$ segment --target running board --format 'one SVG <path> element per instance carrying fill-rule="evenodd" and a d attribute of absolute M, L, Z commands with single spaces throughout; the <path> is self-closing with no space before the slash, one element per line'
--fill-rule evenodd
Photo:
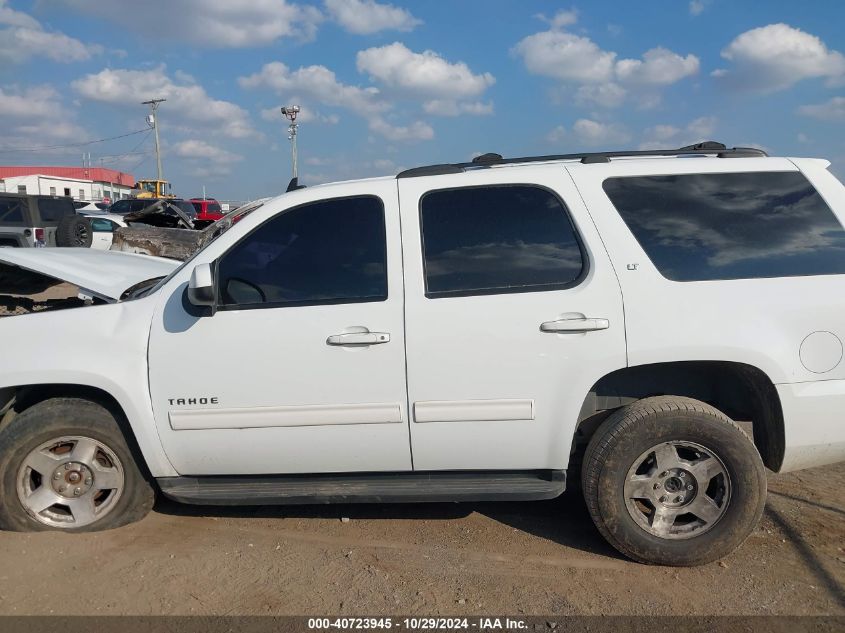
<path fill-rule="evenodd" d="M 565 490 L 566 474 L 563 470 L 545 471 L 475 471 L 376 473 L 256 476 L 211 476 L 158 478 L 157 482 L 166 497 L 182 503 L 216 505 L 281 505 L 342 503 L 512 501 L 551 499 L 558 496 Z"/>

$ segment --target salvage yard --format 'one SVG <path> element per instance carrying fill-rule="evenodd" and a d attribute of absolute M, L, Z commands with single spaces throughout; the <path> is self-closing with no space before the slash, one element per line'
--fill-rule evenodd
<path fill-rule="evenodd" d="M 254 508 L 190 507 L 159 501 L 155 511 L 138 524 L 100 534 L 0 533 L 0 614 L 399 614 L 635 614 L 714 614 L 845 615 L 845 464 L 769 477 L 769 499 L 764 519 L 745 545 L 722 562 L 691 569 L 650 567 L 629 562 L 613 552 L 593 527 L 579 494 L 569 490 L 561 499 L 543 503 L 317 506 Z"/>

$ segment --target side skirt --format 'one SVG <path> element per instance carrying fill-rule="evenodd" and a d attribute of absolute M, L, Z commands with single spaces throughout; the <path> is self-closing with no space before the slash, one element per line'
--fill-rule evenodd
<path fill-rule="evenodd" d="M 502 501 L 542 500 L 557 497 L 565 490 L 566 474 L 563 470 L 543 471 L 464 471 L 252 476 L 192 476 L 158 478 L 157 483 L 165 496 L 178 502 L 203 505 L 290 505 L 301 504 Z"/>

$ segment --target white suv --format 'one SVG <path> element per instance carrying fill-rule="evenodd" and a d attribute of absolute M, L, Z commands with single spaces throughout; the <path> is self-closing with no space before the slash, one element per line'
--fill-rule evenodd
<path fill-rule="evenodd" d="M 0 319 L 4 361 L 0 366 L 0 526 L 15 530 L 58 529 L 85 531 L 114 527 L 144 516 L 157 492 L 187 503 L 230 504 L 548 499 L 580 479 L 590 513 L 601 532 L 619 551 L 640 562 L 691 566 L 720 558 L 742 543 L 755 526 L 766 502 L 766 467 L 779 473 L 845 459 L 845 364 L 842 360 L 845 329 L 845 189 L 822 160 L 767 157 L 762 151 L 707 144 L 670 151 L 591 154 L 510 159 L 488 154 L 471 163 L 418 168 L 385 178 L 331 184 L 289 192 L 222 226 L 218 237 L 182 266 L 143 256 L 86 250 L 0 251 L 0 261 L 62 276 L 95 298 L 95 306 Z"/>

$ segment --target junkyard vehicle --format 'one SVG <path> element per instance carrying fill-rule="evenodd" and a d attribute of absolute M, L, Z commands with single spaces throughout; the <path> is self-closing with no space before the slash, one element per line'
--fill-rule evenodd
<path fill-rule="evenodd" d="M 151 179 L 142 179 L 136 182 L 134 189 L 136 190 L 135 197 L 139 199 L 162 198 L 176 198 L 171 192 L 171 186 L 169 182 L 165 180 Z"/>
<path fill-rule="evenodd" d="M 121 228 L 129 227 L 123 215 L 103 213 L 95 214 L 91 213 L 86 215 L 90 223 L 92 234 L 92 242 L 89 248 L 103 250 L 109 250 L 112 245 L 115 231 Z"/>
<path fill-rule="evenodd" d="M 4 193 L 0 193 L 0 247 L 27 247 L 68 246 L 72 242 L 84 241 L 91 238 L 86 232 L 85 221 L 77 218 L 72 198 L 65 197 Z"/>
<path fill-rule="evenodd" d="M 202 222 L 206 226 L 211 223 L 220 219 L 225 215 L 218 201 L 212 198 L 195 198 L 190 200 L 194 207 L 197 213 L 197 221 Z"/>
<path fill-rule="evenodd" d="M 119 200 L 112 204 L 107 211 L 111 214 L 124 216 L 128 218 L 138 218 L 142 215 L 146 216 L 146 223 L 153 225 L 173 228 L 178 227 L 185 227 L 187 223 L 193 229 L 193 222 L 197 217 L 196 209 L 189 201 L 173 198 L 136 198 Z M 157 202 L 163 203 L 153 209 L 154 213 L 149 213 L 150 208 Z M 187 217 L 191 222 L 186 222 Z"/>
<path fill-rule="evenodd" d="M 845 336 L 845 189 L 822 160 L 768 157 L 761 151 L 709 143 L 676 150 L 514 158 L 486 155 L 471 163 L 419 167 L 390 177 L 293 190 L 220 227 L 216 238 L 176 269 L 140 270 L 124 253 L 1 250 L 0 261 L 72 281 L 96 299 L 87 307 L 0 319 L 5 362 L 0 364 L 0 525 L 5 529 L 87 531 L 115 527 L 145 516 L 156 492 L 186 503 L 232 504 L 549 499 L 579 480 L 591 515 L 599 530 L 617 550 L 640 562 L 692 566 L 721 558 L 740 545 L 758 523 L 766 498 L 766 467 L 779 473 L 845 459 L 845 370 L 842 341 Z"/>

